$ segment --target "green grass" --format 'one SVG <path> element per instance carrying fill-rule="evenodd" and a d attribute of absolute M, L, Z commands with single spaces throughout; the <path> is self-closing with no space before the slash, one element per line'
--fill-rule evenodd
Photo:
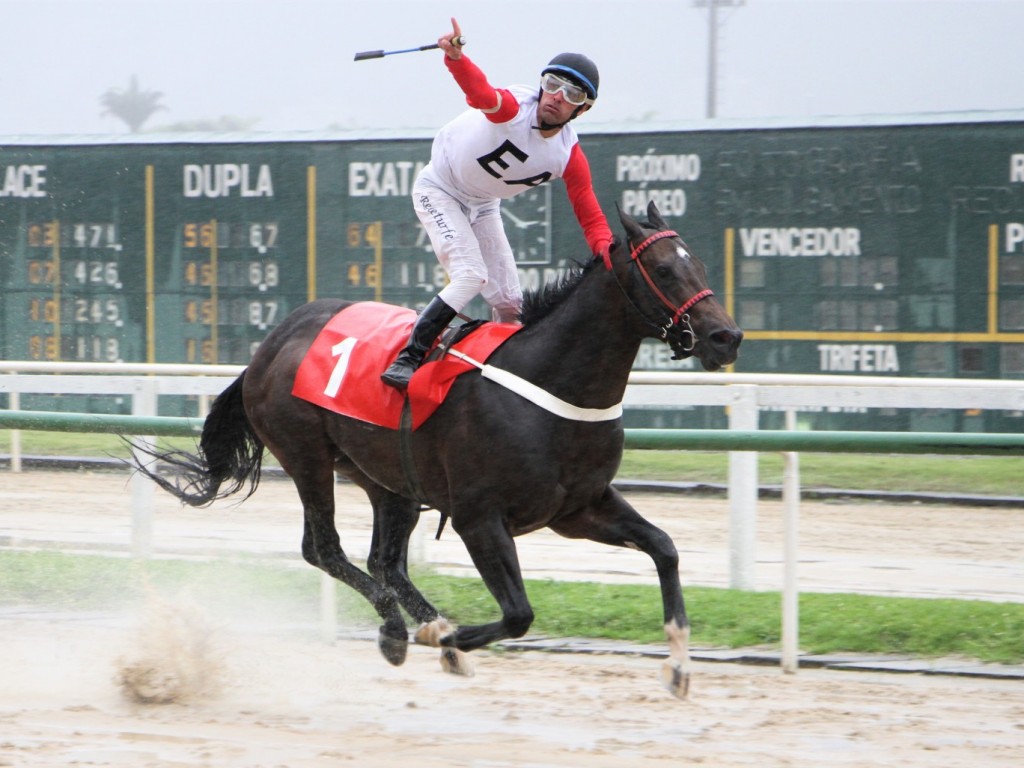
<path fill-rule="evenodd" d="M 951 456 L 801 453 L 799 463 L 802 488 L 813 488 L 902 492 L 925 492 L 1004 496 L 1024 495 L 1024 482 L 1020 479 L 1024 468 L 1024 457 Z M 726 484 L 728 480 L 728 454 L 720 452 L 652 451 L 627 450 L 617 476 L 624 478 Z M 759 484 L 778 486 L 782 484 L 783 460 L 778 453 L 760 453 Z"/>
<path fill-rule="evenodd" d="M 0 607 L 29 605 L 78 610 L 102 610 L 142 602 L 150 589 L 166 595 L 188 594 L 223 617 L 234 615 L 252 619 L 317 621 L 319 572 L 310 567 L 291 567 L 252 561 L 207 561 L 153 560 L 144 562 L 100 556 L 77 556 L 54 552 L 0 552 Z M 923 657 L 961 656 L 996 663 L 1024 663 L 1024 604 L 941 599 L 933 600 L 856 595 L 807 593 L 800 598 L 800 645 L 808 653 L 848 652 L 908 654 Z M 664 643 L 660 595 L 658 587 L 532 580 L 526 586 L 537 618 L 530 633 L 561 637 L 589 637 L 658 644 Z M 685 593 L 693 629 L 693 646 L 726 648 L 778 646 L 780 638 L 780 594 L 691 587 Z M 422 570 L 414 579 L 431 601 L 458 623 L 491 622 L 498 617 L 497 607 L 479 579 L 449 577 Z M 348 624 L 372 627 L 379 623 L 369 606 L 350 589 L 338 588 L 339 607 Z"/>
<path fill-rule="evenodd" d="M 847 454 L 825 454 L 805 453 L 799 456 L 802 488 L 948 493 L 1002 496 L 1021 496 L 1024 492 L 1021 476 L 1024 467 L 1024 457 L 965 457 L 901 455 Z M 626 450 L 618 476 L 627 479 L 727 484 L 728 476 L 728 455 L 722 452 Z M 32 455 L 59 455 L 128 457 L 123 441 L 114 435 L 23 431 L 22 436 L 22 453 Z M 782 457 L 774 453 L 761 453 L 759 471 L 761 485 L 782 485 Z M 10 451 L 10 431 L 0 431 L 0 454 Z M 168 445 L 190 449 L 195 444 L 186 438 L 161 441 Z M 273 464 L 272 457 L 267 454 L 268 466 Z"/>
<path fill-rule="evenodd" d="M 52 456 L 59 455 L 70 455 L 96 457 L 111 455 L 126 457 L 128 452 L 120 438 L 116 435 L 70 432 L 30 431 L 21 431 L 21 450 L 23 454 Z M 0 430 L 0 452 L 9 453 L 11 440 L 11 430 Z"/>
<path fill-rule="evenodd" d="M 107 556 L 76 555 L 53 551 L 26 552 L 0 551 L 0 605 L 39 605 L 56 609 L 101 610 L 141 603 L 151 589 L 161 593 L 200 593 L 204 600 L 222 606 L 257 604 L 275 604 L 279 607 L 290 606 L 301 612 L 309 610 L 315 614 L 318 605 L 316 591 L 319 580 L 318 572 L 310 567 L 287 567 L 247 560 L 191 561 L 154 559 L 145 561 Z"/>

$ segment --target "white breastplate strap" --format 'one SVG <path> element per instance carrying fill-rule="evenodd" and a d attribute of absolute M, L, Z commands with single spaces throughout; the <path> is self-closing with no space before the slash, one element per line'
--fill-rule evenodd
<path fill-rule="evenodd" d="M 584 408 L 573 405 L 551 394 L 511 372 L 482 363 L 457 350 L 449 349 L 446 352 L 480 369 L 482 376 L 512 391 L 543 409 L 568 420 L 595 422 L 614 420 L 622 416 L 623 410 L 621 402 L 605 409 Z"/>

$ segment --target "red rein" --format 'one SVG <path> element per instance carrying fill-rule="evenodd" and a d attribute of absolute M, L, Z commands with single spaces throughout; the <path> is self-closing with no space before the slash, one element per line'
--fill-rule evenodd
<path fill-rule="evenodd" d="M 674 325 L 695 305 L 703 299 L 714 294 L 711 289 L 706 289 L 697 293 L 678 308 L 668 299 L 652 280 L 643 264 L 639 259 L 640 254 L 656 241 L 668 237 L 679 237 L 675 231 L 668 230 L 653 234 L 635 247 L 631 253 L 631 260 L 635 262 L 648 285 L 652 291 L 673 315 L 670 325 Z"/>

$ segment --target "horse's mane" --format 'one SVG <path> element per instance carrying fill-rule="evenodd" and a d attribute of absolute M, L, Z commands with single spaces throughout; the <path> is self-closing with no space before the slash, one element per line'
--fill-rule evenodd
<path fill-rule="evenodd" d="M 523 303 L 520 318 L 523 325 L 528 326 L 544 318 L 556 307 L 561 304 L 591 270 L 601 261 L 597 258 L 592 258 L 585 262 L 573 261 L 568 268 L 552 281 L 535 290 L 524 293 Z M 659 231 L 665 227 L 648 220 L 636 220 L 640 227 L 646 230 Z M 616 237 L 615 242 L 620 242 Z"/>
<path fill-rule="evenodd" d="M 525 327 L 536 323 L 548 315 L 570 295 L 587 274 L 599 261 L 592 259 L 585 263 L 575 261 L 552 281 L 546 283 L 537 289 L 525 292 L 520 317 L 521 322 Z"/>

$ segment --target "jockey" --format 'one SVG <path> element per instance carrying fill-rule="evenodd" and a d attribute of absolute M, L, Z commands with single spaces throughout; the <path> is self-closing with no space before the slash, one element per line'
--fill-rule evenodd
<path fill-rule="evenodd" d="M 579 53 L 561 53 L 542 70 L 540 88 L 521 86 L 496 89 L 453 41 L 462 37 L 458 22 L 452 17 L 453 30 L 437 40 L 447 66 L 471 108 L 444 126 L 433 141 L 430 161 L 416 177 L 412 195 L 415 210 L 450 281 L 418 316 L 407 345 L 381 377 L 385 383 L 403 391 L 438 335 L 472 299 L 480 293 L 492 309 L 494 322 L 517 322 L 523 299 L 514 256 L 501 220 L 500 202 L 556 178 L 563 178 L 574 211 L 592 253 L 606 258 L 613 236 L 593 191 L 590 167 L 569 122 L 590 109 L 597 97 L 599 78 L 595 63 Z"/>

